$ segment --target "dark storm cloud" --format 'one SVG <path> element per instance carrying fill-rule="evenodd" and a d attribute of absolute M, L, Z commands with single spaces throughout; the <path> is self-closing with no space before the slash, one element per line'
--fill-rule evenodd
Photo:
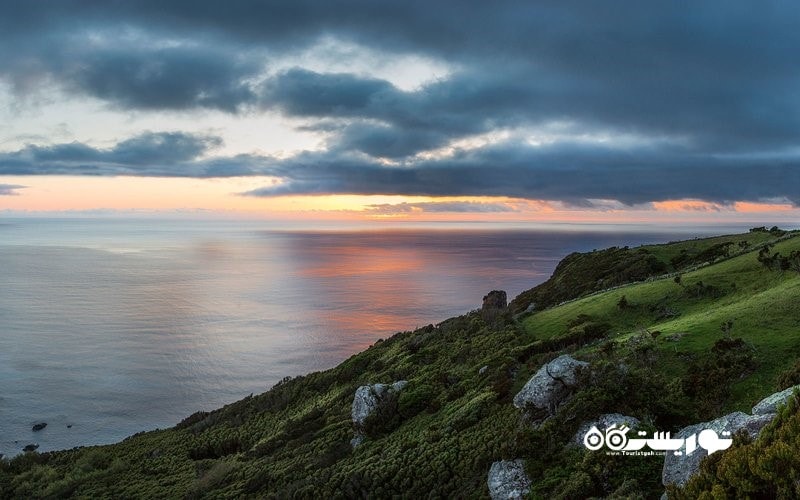
<path fill-rule="evenodd" d="M 442 196 L 505 196 L 532 199 L 562 200 L 574 206 L 591 206 L 593 199 L 614 199 L 630 205 L 679 198 L 696 198 L 722 203 L 745 200 L 784 198 L 796 204 L 800 203 L 800 160 L 795 156 L 763 158 L 755 157 L 700 155 L 668 146 L 627 149 L 571 143 L 537 147 L 513 142 L 507 142 L 472 150 L 459 150 L 451 157 L 424 159 L 389 165 L 363 154 L 323 151 L 303 153 L 287 158 L 253 155 L 209 158 L 206 153 L 222 143 L 220 138 L 176 133 L 147 133 L 119 143 L 111 148 L 101 149 L 78 143 L 60 144 L 47 147 L 29 146 L 14 152 L 0 153 L 0 175 L 66 174 L 73 175 L 124 175 L 191 177 L 275 176 L 280 182 L 245 194 L 265 197 L 300 194 L 372 194 Z"/>
<path fill-rule="evenodd" d="M 204 176 L 205 169 L 198 171 L 187 167 L 201 155 L 221 144 L 221 138 L 210 136 L 197 136 L 178 132 L 145 133 L 120 142 L 111 148 L 106 149 L 96 148 L 77 142 L 47 146 L 30 145 L 18 151 L 0 153 L 0 175 L 66 174 L 71 175 L 164 175 L 189 176 L 197 174 Z"/>
<path fill-rule="evenodd" d="M 197 108 L 208 108 L 234 112 L 256 101 L 256 95 L 247 81 L 263 69 L 263 61 L 247 60 L 234 53 L 207 46 L 175 46 L 171 47 L 147 46 L 147 40 L 128 39 L 122 41 L 103 35 L 107 40 L 101 45 L 93 43 L 84 45 L 70 38 L 60 43 L 44 41 L 39 54 L 23 49 L 18 56 L 13 53 L 5 55 L 6 62 L 0 70 L 0 77 L 5 75 L 18 93 L 25 94 L 54 81 L 69 93 L 100 98 L 118 107 L 139 110 L 179 110 Z"/>
<path fill-rule="evenodd" d="M 12 195 L 16 195 L 18 189 L 23 189 L 27 186 L 4 184 L 0 184 L 0 196 Z"/>
<path fill-rule="evenodd" d="M 695 198 L 724 203 L 740 200 L 760 200 L 772 198 L 785 198 L 796 204 L 800 203 L 800 160 L 794 157 L 766 161 L 695 155 L 661 149 L 643 148 L 621 152 L 611 148 L 566 144 L 550 147 L 534 147 L 511 143 L 458 153 L 452 158 L 418 161 L 406 166 L 386 166 L 369 159 L 355 156 L 334 158 L 318 153 L 306 154 L 268 166 L 269 174 L 285 178 L 287 182 L 246 193 L 255 196 L 272 196 L 309 193 L 318 194 L 344 193 L 353 194 L 403 194 L 433 196 L 507 196 L 531 199 L 562 200 L 579 205 L 590 199 L 615 199 L 630 205 L 679 198 Z"/>
<path fill-rule="evenodd" d="M 458 195 L 488 194 L 564 200 L 577 205 L 590 198 L 617 199 L 630 203 L 691 196 L 721 202 L 741 199 L 800 198 L 797 145 L 800 140 L 800 29 L 800 6 L 792 2 L 753 3 L 722 0 L 695 3 L 511 1 L 503 2 L 424 1 L 376 2 L 371 0 L 332 2 L 302 0 L 283 2 L 194 0 L 189 1 L 73 2 L 15 2 L 5 5 L 0 24 L 0 76 L 22 94 L 52 83 L 71 93 L 96 97 L 122 108 L 148 111 L 217 109 L 233 113 L 273 110 L 302 121 L 301 128 L 326 131 L 326 150 L 282 160 L 248 155 L 210 160 L 179 148 L 171 158 L 163 147 L 152 159 L 73 144 L 0 154 L 0 172 L 114 174 L 121 170 L 140 175 L 211 176 L 270 174 L 286 180 L 256 193 L 271 196 L 283 193 L 376 193 Z M 270 57 L 289 57 L 325 39 L 335 39 L 365 47 L 387 59 L 413 54 L 449 64 L 451 73 L 411 91 L 360 73 L 318 73 L 302 67 L 264 76 Z M 567 128 L 552 146 L 533 148 L 523 142 L 489 145 L 445 159 L 419 159 L 413 155 L 500 128 L 512 130 L 549 129 L 555 122 Z M 587 134 L 609 136 L 609 142 L 601 147 L 576 144 L 572 139 Z M 615 140 L 621 137 L 636 137 L 635 147 Z M 402 167 L 387 167 L 381 159 L 393 159 Z"/>
<path fill-rule="evenodd" d="M 279 77 L 270 80 L 265 86 L 264 91 L 265 105 L 274 104 L 289 114 L 299 116 L 359 116 L 365 113 L 381 95 L 386 95 L 389 100 L 397 93 L 394 87 L 387 82 L 377 79 L 362 78 L 349 74 L 322 74 L 297 68 L 282 73 Z"/>
<path fill-rule="evenodd" d="M 403 92 L 388 82 L 371 78 L 361 78 L 351 74 L 322 74 L 296 68 L 274 76 L 265 83 L 262 95 L 262 106 L 275 106 L 290 116 L 335 119 L 343 120 L 338 129 L 327 124 L 328 131 L 338 131 L 333 148 L 360 151 L 376 157 L 399 158 L 442 146 L 455 139 L 489 131 L 497 127 L 540 122 L 546 118 L 535 109 L 528 109 L 536 94 L 543 94 L 537 85 L 500 81 L 489 76 L 460 74 L 450 79 L 429 84 L 415 91 Z"/>
<path fill-rule="evenodd" d="M 126 108 L 139 109 L 183 109 L 199 107 L 214 108 L 232 112 L 254 100 L 255 94 L 244 80 L 254 75 L 260 68 L 255 62 L 237 61 L 236 55 L 202 48 L 176 48 L 113 50 L 93 51 L 70 63 L 60 75 L 77 91 L 106 100 Z"/>

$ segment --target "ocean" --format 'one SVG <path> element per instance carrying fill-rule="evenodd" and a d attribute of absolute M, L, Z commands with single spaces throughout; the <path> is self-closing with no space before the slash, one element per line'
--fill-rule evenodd
<path fill-rule="evenodd" d="M 329 368 L 390 334 L 434 323 L 479 307 L 484 294 L 493 289 L 507 290 L 509 298 L 547 279 L 560 259 L 570 252 L 675 240 L 723 232 L 706 229 L 695 234 L 614 230 L 500 229 L 477 224 L 413 226 L 391 225 L 383 229 L 368 228 L 306 229 L 255 221 L 126 219 L 0 218 L 0 453 L 10 457 L 29 444 L 38 444 L 41 451 L 115 442 L 139 431 L 170 427 L 197 410 L 211 410 L 251 394 L 266 391 L 281 378 Z M 46 421 L 47 428 L 33 433 L 32 425 Z"/>

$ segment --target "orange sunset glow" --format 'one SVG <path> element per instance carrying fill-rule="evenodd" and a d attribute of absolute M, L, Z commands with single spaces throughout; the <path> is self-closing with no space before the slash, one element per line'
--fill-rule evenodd
<path fill-rule="evenodd" d="M 241 177 L 213 179 L 152 178 L 148 177 L 90 177 L 16 176 L 8 178 L 9 184 L 20 186 L 12 196 L 0 197 L 0 210 L 16 213 L 40 213 L 51 212 L 80 214 L 89 212 L 126 213 L 174 213 L 216 214 L 252 218 L 298 220 L 385 221 L 440 221 L 463 222 L 475 221 L 565 223 L 646 223 L 650 221 L 675 222 L 714 222 L 741 219 L 757 221 L 764 216 L 779 220 L 800 219 L 800 211 L 789 203 L 743 202 L 726 204 L 695 200 L 670 200 L 627 206 L 608 200 L 600 200 L 591 207 L 574 206 L 553 200 L 529 200 L 505 197 L 443 197 L 388 195 L 291 195 L 275 197 L 256 197 L 243 194 L 256 187 L 275 182 L 271 177 Z"/>

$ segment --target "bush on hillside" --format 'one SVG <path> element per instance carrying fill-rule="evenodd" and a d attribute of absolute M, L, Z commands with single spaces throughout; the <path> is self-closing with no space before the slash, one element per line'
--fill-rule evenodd
<path fill-rule="evenodd" d="M 800 384 L 800 360 L 796 360 L 792 366 L 777 377 L 777 381 L 776 388 L 778 392 Z"/>
<path fill-rule="evenodd" d="M 716 341 L 711 350 L 711 356 L 690 363 L 683 384 L 685 393 L 692 398 L 697 409 L 699 418 L 709 418 L 717 416 L 730 396 L 733 383 L 752 371 L 756 367 L 756 363 L 753 348 L 740 338 L 731 339 L 723 338 Z"/>
<path fill-rule="evenodd" d="M 800 446 L 800 413 L 797 400 L 794 396 L 779 413 L 777 418 L 763 429 L 756 441 L 751 440 L 743 433 L 735 434 L 733 445 L 723 453 L 716 453 L 701 463 L 699 472 L 687 484 L 683 490 L 673 487 L 667 488 L 670 498 L 682 499 L 711 498 L 800 498 L 800 482 L 797 478 L 797 472 L 800 468 L 800 455 L 796 451 Z"/>

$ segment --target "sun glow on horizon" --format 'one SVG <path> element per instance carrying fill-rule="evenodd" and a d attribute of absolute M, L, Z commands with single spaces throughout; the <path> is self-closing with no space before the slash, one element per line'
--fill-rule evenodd
<path fill-rule="evenodd" d="M 672 222 L 722 223 L 739 222 L 742 218 L 756 220 L 766 216 L 779 222 L 797 220 L 800 216 L 800 210 L 786 202 L 762 202 L 742 201 L 726 204 L 690 199 L 660 201 L 630 206 L 611 200 L 587 200 L 586 204 L 571 205 L 560 201 L 473 196 L 445 197 L 390 195 L 293 195 L 270 197 L 247 196 L 241 193 L 278 181 L 270 177 L 244 177 L 201 179 L 187 178 L 31 176 L 7 177 L 4 181 L 16 187 L 13 195 L 0 196 L 0 209 L 7 213 L 70 212 L 179 212 L 216 213 L 253 218 L 292 220 L 389 221 L 427 222 L 438 221 L 464 222 L 479 221 L 483 222 L 624 223 L 638 224 Z"/>

